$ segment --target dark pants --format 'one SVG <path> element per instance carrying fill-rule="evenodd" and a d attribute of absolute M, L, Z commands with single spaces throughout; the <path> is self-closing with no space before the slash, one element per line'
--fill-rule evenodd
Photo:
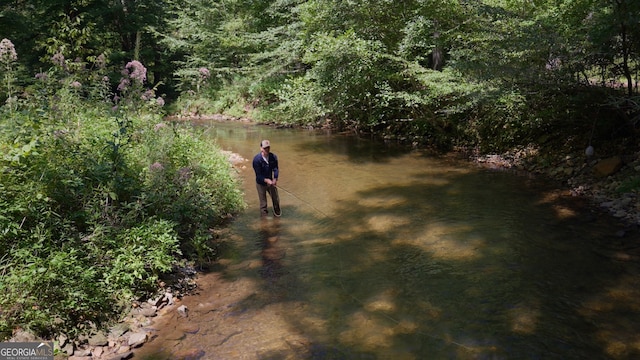
<path fill-rule="evenodd" d="M 261 216 L 265 216 L 269 214 L 267 209 L 268 205 L 267 200 L 267 192 L 271 196 L 274 211 L 274 215 L 279 216 L 281 213 L 278 192 L 277 187 L 258 184 L 256 184 L 259 197 L 260 204 L 260 208 Z"/>

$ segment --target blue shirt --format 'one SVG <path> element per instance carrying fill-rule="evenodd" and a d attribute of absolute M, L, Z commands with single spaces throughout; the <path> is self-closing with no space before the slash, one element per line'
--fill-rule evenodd
<path fill-rule="evenodd" d="M 252 165 L 256 175 L 256 184 L 266 185 L 264 179 L 277 179 L 279 174 L 278 165 L 278 160 L 276 155 L 272 153 L 269 153 L 268 158 L 268 163 L 263 158 L 261 152 L 254 157 Z"/>

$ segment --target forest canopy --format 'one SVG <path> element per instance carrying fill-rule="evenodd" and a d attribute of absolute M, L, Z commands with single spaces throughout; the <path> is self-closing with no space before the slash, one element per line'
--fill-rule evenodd
<path fill-rule="evenodd" d="M 30 1 L 12 0 L 0 6 L 0 37 L 11 40 L 20 54 L 20 76 L 14 80 L 24 88 L 34 81 L 33 74 L 51 65 L 51 58 L 57 53 L 84 66 L 101 55 L 106 57 L 112 75 L 130 60 L 140 60 L 149 70 L 149 80 L 173 105 L 172 111 L 190 114 L 224 112 L 245 116 L 249 108 L 254 119 L 279 123 L 342 127 L 446 147 L 458 144 L 471 145 L 485 151 L 499 150 L 529 142 L 544 142 L 549 131 L 569 135 L 579 147 L 598 139 L 608 140 L 635 133 L 638 123 L 637 80 L 640 51 L 640 3 L 632 0 L 489 0 L 335 1 L 331 0 L 219 1 L 191 0 L 64 0 Z M 4 88 L 0 98 L 5 101 L 9 96 Z"/>

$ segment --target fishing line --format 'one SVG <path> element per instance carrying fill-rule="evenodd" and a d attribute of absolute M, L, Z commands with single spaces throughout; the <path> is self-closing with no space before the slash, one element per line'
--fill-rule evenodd
<path fill-rule="evenodd" d="M 338 254 L 338 258 L 340 266 L 340 270 L 341 276 L 338 277 L 340 286 L 344 293 L 354 300 L 355 302 L 364 307 L 365 303 L 350 292 L 343 283 L 342 276 L 345 273 L 340 248 Z M 472 352 L 475 349 L 458 342 L 438 336 L 418 331 L 415 333 L 440 341 L 458 346 Z M 313 209 L 313 210 L 327 218 L 329 217 L 326 213 L 319 209 L 309 202 L 301 198 L 290 191 L 278 185 L 277 188 L 282 190 L 289 195 Z M 402 323 L 390 315 L 382 313 L 381 316 L 398 325 Z M 339 247 L 340 245 L 338 241 L 334 243 Z"/>
<path fill-rule="evenodd" d="M 301 202 L 305 204 L 323 216 L 328 218 L 329 216 L 325 213 L 307 201 L 299 197 L 293 193 L 284 188 L 280 186 L 276 186 L 276 188 L 282 190 L 286 193 L 295 198 Z"/>

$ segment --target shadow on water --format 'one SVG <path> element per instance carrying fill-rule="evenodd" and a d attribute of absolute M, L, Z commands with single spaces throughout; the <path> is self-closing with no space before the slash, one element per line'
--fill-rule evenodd
<path fill-rule="evenodd" d="M 279 219 L 275 219 L 273 222 L 269 222 L 262 218 L 259 234 L 258 245 L 261 249 L 262 268 L 259 271 L 263 278 L 270 280 L 276 280 L 282 276 L 284 271 L 282 261 L 285 255 L 284 249 L 280 248 L 277 243 L 280 235 L 280 223 Z"/>
<path fill-rule="evenodd" d="M 357 163 L 375 162 L 377 163 L 389 161 L 390 159 L 404 155 L 412 151 L 412 149 L 395 143 L 376 143 L 374 140 L 358 138 L 348 134 L 334 135 L 327 135 L 329 136 L 318 137 L 313 141 L 301 143 L 297 144 L 294 149 L 302 153 L 322 153 L 320 154 L 332 153 L 346 155 L 350 162 Z"/>
<path fill-rule="evenodd" d="M 317 336 L 328 330 L 336 335 L 335 342 L 356 348 L 374 349 L 388 356 L 406 353 L 447 358 L 483 357 L 543 359 L 632 357 L 639 354 L 633 344 L 627 344 L 610 330 L 631 325 L 634 321 L 624 320 L 628 315 L 637 320 L 638 301 L 633 286 L 616 290 L 616 281 L 625 274 L 618 264 L 603 261 L 592 248 L 612 233 L 606 227 L 601 234 L 598 228 L 572 216 L 564 217 L 555 204 L 536 198 L 526 198 L 492 187 L 491 174 L 474 174 L 470 184 L 478 185 L 477 176 L 486 176 L 485 191 L 474 191 L 475 197 L 469 197 L 467 191 L 458 191 L 468 183 L 464 177 L 456 176 L 441 186 L 416 184 L 372 189 L 358 194 L 362 201 L 340 203 L 339 216 L 330 227 L 336 230 L 321 235 L 335 239 L 334 245 L 325 248 L 305 266 L 331 264 L 338 258 L 340 266 L 318 286 L 317 293 L 311 288 L 304 299 L 311 302 L 326 297 L 327 288 L 332 288 L 335 297 L 340 299 L 337 309 L 328 307 L 322 317 L 330 320 Z M 602 310 L 611 315 L 612 319 L 603 318 Z M 430 193 L 426 204 L 422 192 Z M 622 292 L 616 295 L 606 295 L 609 291 Z M 625 297 L 613 304 L 614 297 Z M 466 197 L 458 198 L 456 193 L 464 193 Z M 575 210 L 563 208 L 566 213 Z"/>
<path fill-rule="evenodd" d="M 268 134 L 274 143 L 290 143 L 286 156 L 292 174 L 297 161 L 306 172 L 299 182 L 289 184 L 281 194 L 283 218 L 260 219 L 248 213 L 238 218 L 233 227 L 232 248 L 222 271 L 204 285 L 211 287 L 190 305 L 198 316 L 190 321 L 199 323 L 199 332 L 171 344 L 147 359 L 170 359 L 189 348 L 204 359 L 625 359 L 640 356 L 640 281 L 624 266 L 600 255 L 599 248 L 612 240 L 611 218 L 591 215 L 576 199 L 568 199 L 534 180 L 517 177 L 510 174 L 457 167 L 440 161 L 423 164 L 421 159 L 405 159 L 409 150 L 381 152 L 369 142 L 351 143 L 340 138 L 312 137 L 298 143 L 283 135 Z M 348 159 L 318 160 L 314 168 L 305 168 L 312 158 L 325 156 L 328 151 Z M 324 186 L 324 181 L 336 181 L 333 187 Z"/>
<path fill-rule="evenodd" d="M 362 203 L 341 203 L 336 229 L 350 229 L 346 234 L 338 230 L 330 236 L 336 237 L 335 245 L 320 254 L 312 261 L 327 264 L 340 257 L 341 268 L 335 269 L 336 277 L 327 280 L 326 287 L 333 287 L 337 295 L 343 298 L 339 317 L 324 316 L 334 320 L 330 327 L 341 336 L 340 342 L 377 348 L 384 352 L 388 349 L 406 349 L 407 353 L 449 358 L 474 357 L 527 358 L 595 358 L 606 357 L 595 335 L 596 327 L 579 313 L 581 305 L 619 274 L 620 270 L 614 264 L 604 268 L 588 247 L 593 235 L 570 221 L 548 219 L 551 225 L 542 224 L 538 232 L 550 234 L 542 242 L 518 226 L 530 222 L 529 214 L 509 212 L 502 216 L 475 210 L 480 201 L 486 207 L 486 201 L 502 202 L 506 199 L 487 199 L 481 194 L 476 198 L 456 199 L 452 193 L 465 179 L 455 178 L 455 185 L 386 187 L 360 193 Z M 569 239 L 552 229 L 569 226 L 580 241 Z M 430 203 L 424 203 L 421 191 L 430 192 Z M 544 204 L 539 211 L 552 213 Z M 486 194 L 496 194 L 491 188 Z M 589 259 L 600 265 L 594 267 Z"/>

